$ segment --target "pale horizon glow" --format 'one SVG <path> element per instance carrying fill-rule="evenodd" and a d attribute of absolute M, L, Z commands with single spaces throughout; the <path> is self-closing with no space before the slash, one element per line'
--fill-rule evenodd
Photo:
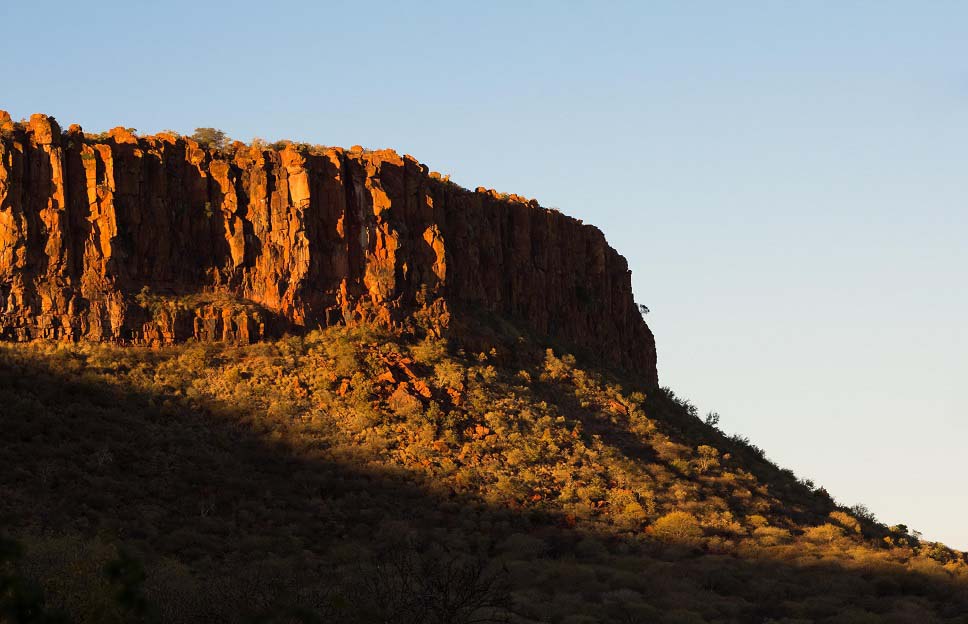
<path fill-rule="evenodd" d="M 43 10 L 19 2 L 0 5 L 0 53 L 8 61 L 0 103 L 16 119 L 41 111 L 94 132 L 123 124 L 144 133 L 214 125 L 233 137 L 392 148 L 412 155 L 466 187 L 486 186 L 531 197 L 599 227 L 630 263 L 636 299 L 653 310 L 647 319 L 657 338 L 660 381 L 706 411 L 718 411 L 724 431 L 746 434 L 777 463 L 823 486 L 843 504 L 865 503 L 886 524 L 902 523 L 957 548 L 968 549 L 968 505 L 963 448 L 968 436 L 968 331 L 966 172 L 968 168 L 968 4 L 954 2 L 748 3 L 493 3 L 457 8 L 449 3 L 338 5 L 304 2 L 48 3 Z"/>

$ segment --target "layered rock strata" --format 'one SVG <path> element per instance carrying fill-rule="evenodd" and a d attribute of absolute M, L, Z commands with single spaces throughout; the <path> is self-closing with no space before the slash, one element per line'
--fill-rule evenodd
<path fill-rule="evenodd" d="M 140 344 L 167 344 L 188 339 L 251 342 L 276 333 L 363 320 L 404 325 L 419 317 L 444 333 L 459 310 L 481 310 L 523 322 L 533 331 L 594 352 L 615 365 L 656 381 L 654 339 L 633 302 L 628 265 L 596 228 L 525 199 L 480 188 L 472 192 L 447 181 L 411 157 L 392 152 L 287 145 L 283 150 L 237 143 L 223 150 L 205 149 L 193 140 L 167 134 L 138 137 L 121 127 L 102 135 L 87 135 L 75 124 L 64 133 L 54 119 L 40 114 L 18 124 L 0 110 L 0 337 L 15 340 L 39 339 L 116 341 Z"/>

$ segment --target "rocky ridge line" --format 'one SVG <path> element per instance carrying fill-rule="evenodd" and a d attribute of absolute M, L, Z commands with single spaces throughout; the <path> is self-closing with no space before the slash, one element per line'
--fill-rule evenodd
<path fill-rule="evenodd" d="M 38 114 L 19 124 L 0 110 L 0 336 L 9 340 L 88 340 L 157 345 L 192 339 L 249 342 L 286 331 L 362 321 L 404 325 L 416 318 L 444 333 L 461 310 L 482 310 L 525 322 L 531 330 L 596 353 L 612 364 L 656 381 L 654 339 L 633 301 L 628 265 L 596 228 L 525 199 L 480 188 L 473 192 L 446 181 L 413 158 L 387 150 L 312 148 L 290 144 L 280 150 L 236 143 L 226 150 L 205 149 L 195 141 L 169 134 L 139 137 L 120 127 L 100 137 L 85 134 L 74 124 L 64 133 L 53 118 Z"/>

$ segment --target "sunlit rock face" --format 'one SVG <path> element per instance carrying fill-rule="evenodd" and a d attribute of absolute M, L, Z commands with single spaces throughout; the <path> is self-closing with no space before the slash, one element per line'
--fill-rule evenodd
<path fill-rule="evenodd" d="M 223 150 L 205 149 L 194 141 L 168 134 L 138 137 L 121 127 L 95 138 L 74 125 L 64 133 L 54 119 L 40 114 L 18 124 L 0 110 L 0 335 L 6 339 L 105 340 L 138 344 L 167 344 L 188 339 L 250 342 L 276 333 L 363 321 L 405 326 L 417 317 L 443 333 L 467 310 L 490 312 L 521 322 L 533 331 L 596 354 L 612 364 L 656 381 L 654 339 L 633 302 L 628 265 L 597 229 L 526 199 L 479 188 L 473 192 L 452 184 L 412 158 L 392 152 L 288 145 L 283 149 L 235 144 Z"/>

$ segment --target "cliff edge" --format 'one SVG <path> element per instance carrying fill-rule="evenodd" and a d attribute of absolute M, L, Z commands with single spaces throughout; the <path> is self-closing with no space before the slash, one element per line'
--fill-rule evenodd
<path fill-rule="evenodd" d="M 288 145 L 282 150 L 236 143 L 223 150 L 207 149 L 192 140 L 170 134 L 138 137 L 121 127 L 99 136 L 85 135 L 77 124 L 63 132 L 53 118 L 38 114 L 19 124 L 0 110 L 0 337 L 9 340 L 88 340 L 157 345 L 192 339 L 250 342 L 275 333 L 362 321 L 404 325 L 419 317 L 435 331 L 446 332 L 461 311 L 478 310 L 520 321 L 533 331 L 593 353 L 613 365 L 657 383 L 655 341 L 633 301 L 628 265 L 596 228 L 525 199 L 479 188 L 471 192 L 440 177 L 411 157 L 392 152 Z"/>

